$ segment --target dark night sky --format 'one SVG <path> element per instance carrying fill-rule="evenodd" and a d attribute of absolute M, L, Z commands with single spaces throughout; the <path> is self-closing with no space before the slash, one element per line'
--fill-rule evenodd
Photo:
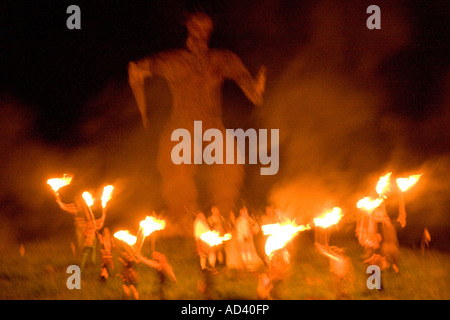
<path fill-rule="evenodd" d="M 225 124 L 236 127 L 267 126 L 285 128 L 291 137 L 280 145 L 281 158 L 279 176 L 246 185 L 264 184 L 263 191 L 256 188 L 242 192 L 249 200 L 259 198 L 254 194 L 269 194 L 273 184 L 286 182 L 286 178 L 312 166 L 306 161 L 301 165 L 292 164 L 293 150 L 307 148 L 289 141 L 301 138 L 302 132 L 289 125 L 288 118 L 301 117 L 297 125 L 308 124 L 308 114 L 319 119 L 322 114 L 319 107 L 310 112 L 297 103 L 298 111 L 290 109 L 277 98 L 297 87 L 309 94 L 306 87 L 316 88 L 318 78 L 332 88 L 336 87 L 331 79 L 341 77 L 342 95 L 365 92 L 377 97 L 369 101 L 374 104 L 373 123 L 384 122 L 381 129 L 368 128 L 366 133 L 373 146 L 390 145 L 379 151 L 386 153 L 386 162 L 355 168 L 355 174 L 343 176 L 351 180 L 365 175 L 364 170 L 370 167 L 368 177 L 381 175 L 388 166 L 398 169 L 404 161 L 409 164 L 405 170 L 428 169 L 432 177 L 449 175 L 449 91 L 450 81 L 448 60 L 449 6 L 445 1 L 398 1 L 395 5 L 388 1 L 329 1 L 292 1 L 284 0 L 240 1 L 65 1 L 5 1 L 0 3 L 0 40 L 2 44 L 0 62 L 0 101 L 1 123 L 6 129 L 2 141 L 2 183 L 20 179 L 32 172 L 41 170 L 34 178 L 41 179 L 54 171 L 63 170 L 63 163 L 70 163 L 70 168 L 77 172 L 92 172 L 84 166 L 97 157 L 98 149 L 110 149 L 112 153 L 126 146 L 124 153 L 140 147 L 139 137 L 143 135 L 139 115 L 128 86 L 126 69 L 128 62 L 161 51 L 183 46 L 186 32 L 182 23 L 183 13 L 200 7 L 213 17 L 216 24 L 210 46 L 230 49 L 238 54 L 254 75 L 262 63 L 268 68 L 266 97 L 269 110 L 253 114 L 252 108 L 232 83 L 224 86 Z M 100 178 L 120 179 L 127 175 L 136 176 L 140 170 L 149 170 L 152 181 L 157 181 L 149 150 L 137 152 L 151 161 L 127 162 L 125 154 L 117 156 L 121 160 L 116 165 L 104 160 L 94 169 L 102 171 L 84 180 L 94 183 Z M 440 226 L 444 238 L 449 236 L 449 225 L 442 213 L 449 202 L 449 185 L 441 184 L 433 190 L 447 196 L 430 199 L 436 206 L 435 219 L 428 223 Z M 153 88 L 156 98 L 153 114 L 156 124 L 149 136 L 154 137 L 167 113 L 163 106 L 170 106 L 163 84 L 155 83 Z M 12 182 L 10 187 L 2 186 L 3 216 L 11 217 L 18 212 L 16 204 L 24 188 Z M 371 4 L 378 4 L 382 11 L 382 29 L 369 31 L 364 25 L 368 15 L 364 11 Z M 67 30 L 66 25 L 66 9 L 72 3 L 81 7 L 81 30 Z M 24 211 L 31 211 L 53 202 L 50 198 L 21 205 Z M 320 144 L 325 150 L 331 134 L 324 132 Z M 427 211 L 427 205 L 410 206 L 412 212 Z M 345 161 L 336 160 L 336 165 L 329 171 L 341 170 Z M 124 164 L 126 168 L 115 176 L 109 173 Z M 429 197 L 421 188 L 413 198 Z M 417 220 L 417 230 L 423 230 L 423 221 Z M 36 182 L 31 188 L 47 190 Z M 15 218 L 5 218 L 4 222 L 10 224 Z M 350 127 L 359 121 L 356 115 Z M 123 198 L 128 200 L 129 194 L 122 192 Z M 304 100 L 302 95 L 293 99 Z M 355 141 L 355 153 L 359 150 Z"/>
<path fill-rule="evenodd" d="M 82 11 L 82 30 L 69 30 L 64 26 L 68 15 L 65 10 L 71 1 L 2 1 L 1 12 L 2 33 L 1 88 L 34 108 L 40 120 L 37 129 L 37 134 L 53 142 L 59 142 L 57 137 L 65 136 L 67 129 L 79 121 L 79 109 L 111 79 L 116 78 L 122 80 L 126 78 L 126 66 L 129 61 L 163 50 L 183 46 L 185 32 L 182 23 L 184 11 L 190 11 L 199 6 L 215 17 L 216 26 L 212 41 L 212 46 L 226 47 L 236 51 L 243 56 L 250 68 L 256 70 L 258 62 L 271 66 L 274 73 L 307 41 L 308 34 L 301 29 L 307 29 L 308 14 L 313 6 L 310 1 L 262 1 L 259 5 L 251 1 L 202 2 L 200 1 L 166 1 L 78 1 Z M 412 41 L 409 46 L 400 50 L 386 62 L 380 75 L 389 79 L 392 99 L 390 110 L 402 117 L 416 121 L 424 120 L 436 111 L 435 100 L 439 99 L 444 88 L 443 79 L 447 73 L 448 53 L 448 5 L 438 2 L 407 1 L 405 7 L 411 23 Z M 353 7 L 363 10 L 367 7 L 363 0 Z M 353 17 L 363 23 L 368 15 L 361 11 L 361 17 Z M 271 19 L 271 9 L 283 18 Z M 391 26 L 383 24 L 382 32 L 389 33 Z M 252 12 L 246 22 L 244 12 Z M 262 18 L 255 22 L 255 13 Z M 266 17 L 268 22 L 266 27 L 262 22 Z M 337 2 L 329 7 L 338 6 Z"/>

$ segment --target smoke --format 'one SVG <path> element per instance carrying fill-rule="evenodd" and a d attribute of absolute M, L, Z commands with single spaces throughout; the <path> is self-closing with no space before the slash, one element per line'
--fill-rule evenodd
<path fill-rule="evenodd" d="M 1 205 L 0 218 L 0 233 L 9 235 L 8 240 L 23 239 L 45 234 L 61 226 L 61 220 L 54 219 L 52 225 L 48 227 L 47 220 L 55 218 L 53 208 L 50 204 L 53 200 L 52 195 L 47 188 L 46 181 L 48 175 L 61 165 L 63 158 L 57 150 L 51 148 L 35 138 L 34 128 L 36 124 L 37 118 L 32 108 L 26 106 L 17 99 L 2 93 L 0 109 L 0 126 L 3 132 L 0 141 L 2 167 L 0 171 L 0 179 L 2 183 L 0 190 L 0 201 Z"/>
<path fill-rule="evenodd" d="M 234 50 L 254 75 L 262 63 L 269 68 L 264 106 L 251 115 L 253 109 L 239 90 L 224 90 L 224 122 L 227 127 L 280 129 L 280 168 L 277 175 L 269 177 L 259 176 L 259 166 L 246 166 L 246 179 L 240 195 L 252 207 L 270 202 L 282 209 L 299 223 L 310 223 L 312 218 L 335 206 L 343 207 L 346 220 L 352 222 L 356 201 L 372 194 L 379 176 L 389 171 L 396 177 L 421 172 L 423 176 L 418 184 L 404 195 L 408 216 L 407 228 L 442 225 L 448 228 L 447 215 L 449 187 L 450 146 L 448 141 L 450 76 L 446 68 L 447 78 L 435 91 L 434 101 L 422 99 L 420 108 L 435 111 L 423 121 L 395 113 L 404 106 L 397 105 L 399 101 L 412 101 L 405 96 L 417 87 L 409 88 L 407 76 L 414 75 L 394 66 L 418 45 L 416 37 L 419 27 L 406 2 L 377 1 L 382 13 L 382 30 L 367 30 L 366 25 L 368 1 L 313 1 L 309 2 L 264 0 L 257 3 L 233 1 L 228 4 L 211 4 L 212 17 L 218 22 L 210 45 Z M 148 109 L 151 126 L 149 131 L 144 130 L 128 82 L 110 76 L 110 81 L 83 106 L 73 133 L 79 143 L 70 147 L 59 147 L 39 140 L 34 133 L 38 116 L 32 112 L 34 106 L 26 106 L 11 98 L 2 98 L 0 123 L 4 133 L 0 138 L 2 171 L 0 234 L 11 234 L 11 228 L 19 231 L 10 237 L 28 237 L 70 227 L 72 219 L 60 210 L 54 201 L 52 192 L 45 183 L 48 178 L 67 172 L 74 174 L 73 184 L 62 191 L 63 200 L 70 202 L 85 189 L 98 197 L 104 184 L 112 184 L 116 187 L 108 209 L 107 224 L 136 227 L 139 220 L 152 210 L 161 211 L 165 206 L 162 200 L 160 175 L 156 167 L 158 140 L 171 109 L 170 92 L 164 82 L 154 78 L 149 85 Z M 396 216 L 396 195 L 394 190 L 389 204 L 390 214 Z M 179 31 L 160 38 L 182 38 Z M 165 47 L 160 43 L 153 43 L 154 48 Z M 405 82 L 399 93 L 396 85 Z M 116 62 L 110 57 L 105 64 Z M 126 64 L 121 67 L 126 74 Z"/>
<path fill-rule="evenodd" d="M 278 181 L 269 192 L 270 201 L 304 222 L 309 222 L 315 216 L 335 206 L 354 207 L 354 200 L 362 194 L 371 192 L 371 183 L 377 182 L 375 174 L 381 175 L 390 162 L 399 139 L 397 120 L 386 112 L 388 97 L 385 87 L 389 85 L 380 75 L 380 70 L 385 62 L 409 44 L 410 38 L 409 22 L 402 7 L 391 7 L 385 2 L 379 5 L 383 7 L 383 26 L 381 32 L 372 32 L 365 27 L 365 4 L 360 2 L 349 2 L 321 1 L 311 8 L 309 14 L 308 40 L 299 50 L 296 56 L 287 66 L 268 92 L 265 108 L 259 116 L 266 127 L 280 129 L 280 171 Z"/>
<path fill-rule="evenodd" d="M 308 26 L 304 28 L 309 40 L 298 45 L 297 53 L 270 84 L 267 91 L 265 107 L 257 115 L 262 127 L 280 129 L 280 171 L 276 179 L 266 186 L 267 200 L 301 223 L 311 223 L 313 218 L 336 206 L 343 208 L 345 214 L 340 226 L 352 231 L 357 213 L 356 202 L 366 196 L 376 196 L 375 187 L 379 177 L 389 171 L 393 171 L 392 190 L 387 199 L 388 213 L 394 221 L 398 214 L 398 191 L 395 186 L 395 178 L 417 173 L 424 173 L 419 183 L 405 194 L 406 208 L 408 214 L 407 227 L 399 235 L 413 242 L 420 238 L 423 227 L 429 227 L 444 240 L 449 224 L 446 218 L 449 201 L 449 182 L 448 107 L 449 78 L 432 91 L 440 98 L 421 101 L 417 108 L 435 110 L 425 118 L 416 119 L 396 112 L 394 104 L 406 97 L 404 92 L 397 93 L 390 87 L 401 81 L 408 81 L 409 71 L 405 74 L 392 74 L 392 64 L 400 58 L 406 59 L 414 46 L 415 22 L 407 5 L 391 5 L 385 1 L 377 3 L 382 9 L 382 29 L 374 32 L 365 28 L 365 9 L 371 3 L 355 2 L 319 1 L 304 15 L 309 17 Z M 258 185 L 262 179 L 254 176 L 253 189 L 263 194 L 265 189 Z M 407 109 L 414 106 L 401 106 Z"/>

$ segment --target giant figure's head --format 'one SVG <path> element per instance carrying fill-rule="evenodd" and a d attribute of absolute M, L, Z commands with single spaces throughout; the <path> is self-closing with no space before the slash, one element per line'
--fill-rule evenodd
<path fill-rule="evenodd" d="M 188 36 L 186 44 L 189 50 L 195 53 L 199 53 L 204 52 L 208 50 L 208 45 L 209 41 L 213 28 L 213 23 L 211 18 L 207 15 L 203 13 L 193 13 L 188 16 L 186 22 L 186 27 L 188 32 Z"/>

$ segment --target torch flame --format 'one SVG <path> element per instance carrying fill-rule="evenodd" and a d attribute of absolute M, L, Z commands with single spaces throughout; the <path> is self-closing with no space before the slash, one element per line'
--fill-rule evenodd
<path fill-rule="evenodd" d="M 219 232 L 212 230 L 210 230 L 200 235 L 200 239 L 208 244 L 208 245 L 213 246 L 220 245 L 224 241 L 230 240 L 231 238 L 231 234 L 229 233 L 225 234 L 222 238 L 219 233 Z"/>
<path fill-rule="evenodd" d="M 111 198 L 112 190 L 113 192 L 114 188 L 112 185 L 108 185 L 104 187 L 102 196 L 101 200 L 102 202 L 102 206 L 104 209 L 107 203 Z"/>
<path fill-rule="evenodd" d="M 399 188 L 402 192 L 404 192 L 417 183 L 422 174 L 417 174 L 419 175 L 412 175 L 407 178 L 398 178 L 396 181 Z"/>
<path fill-rule="evenodd" d="M 165 228 L 166 224 L 165 220 L 160 220 L 156 218 L 151 216 L 147 216 L 144 220 L 140 221 L 140 226 L 142 227 L 143 231 L 145 237 L 149 235 L 153 232 L 155 231 L 162 230 Z"/>
<path fill-rule="evenodd" d="M 338 223 L 342 217 L 342 212 L 341 208 L 335 206 L 332 210 L 326 213 L 320 217 L 314 219 L 314 224 L 315 222 L 316 227 L 320 227 L 327 228 L 332 225 L 334 225 Z"/>
<path fill-rule="evenodd" d="M 90 207 L 92 206 L 94 202 L 92 197 L 90 193 L 86 191 L 84 192 L 83 192 L 82 196 L 88 206 Z"/>
<path fill-rule="evenodd" d="M 119 240 L 123 241 L 129 245 L 132 246 L 136 243 L 137 239 L 137 237 L 133 235 L 130 234 L 128 230 L 121 230 L 114 233 L 114 237 Z"/>
<path fill-rule="evenodd" d="M 388 191 L 390 189 L 388 189 L 390 181 L 390 177 L 392 173 L 393 172 L 388 172 L 387 174 L 379 178 L 376 188 L 377 193 L 381 196 L 383 193 Z"/>
<path fill-rule="evenodd" d="M 370 211 L 380 206 L 383 201 L 383 199 L 382 198 L 378 198 L 374 200 L 372 200 L 368 197 L 366 197 L 358 201 L 356 207 L 360 209 L 364 209 L 365 210 Z"/>
<path fill-rule="evenodd" d="M 47 184 L 49 184 L 54 191 L 55 192 L 57 193 L 59 189 L 71 183 L 72 179 L 72 176 L 65 174 L 64 174 L 62 178 L 52 178 L 47 180 Z"/>
<path fill-rule="evenodd" d="M 305 226 L 304 225 L 296 226 L 295 221 L 291 222 L 290 221 L 283 224 L 278 223 L 274 224 L 263 225 L 261 228 L 264 235 L 270 235 L 266 242 L 265 249 L 265 254 L 270 258 L 274 251 L 282 248 L 299 232 L 311 229 L 309 224 Z"/>

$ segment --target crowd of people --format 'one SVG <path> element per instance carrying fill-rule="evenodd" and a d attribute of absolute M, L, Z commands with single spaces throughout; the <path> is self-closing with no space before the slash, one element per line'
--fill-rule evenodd
<path fill-rule="evenodd" d="M 100 245 L 100 250 L 101 256 L 99 270 L 99 278 L 101 282 L 105 282 L 110 278 L 113 273 L 121 278 L 123 290 L 127 298 L 139 299 L 139 294 L 137 288 L 138 278 L 138 274 L 136 270 L 136 264 L 141 263 L 157 271 L 160 279 L 159 294 L 160 299 L 164 299 L 164 293 L 163 286 L 166 278 L 171 278 L 176 284 L 177 280 L 172 268 L 165 255 L 153 250 L 151 259 L 144 256 L 134 248 L 120 241 L 117 245 L 108 227 L 104 227 L 106 214 L 103 209 L 102 216 L 96 220 L 83 199 L 79 197 L 74 203 L 66 204 L 57 196 L 57 202 L 60 208 L 73 215 L 77 245 L 73 247 L 74 253 L 81 257 L 80 269 L 83 273 L 88 266 L 98 266 L 97 261 L 97 245 Z M 118 256 L 118 260 L 121 265 L 120 273 L 116 273 L 112 251 L 116 249 Z"/>
<path fill-rule="evenodd" d="M 266 206 L 264 214 L 256 216 L 250 214 L 245 206 L 241 207 L 237 216 L 231 211 L 226 219 L 215 205 L 206 213 L 200 211 L 196 212 L 192 228 L 202 276 L 197 288 L 208 297 L 209 284 L 213 276 L 219 273 L 221 269 L 227 270 L 234 269 L 255 273 L 258 277 L 257 295 L 258 299 L 272 299 L 275 289 L 285 278 L 290 265 L 289 253 L 286 248 L 275 250 L 269 257 L 264 250 L 268 236 L 263 233 L 261 226 L 282 223 L 283 217 L 271 206 Z M 157 271 L 160 281 L 159 296 L 164 299 L 164 283 L 166 278 L 170 278 L 176 283 L 177 279 L 166 256 L 154 250 L 151 259 L 144 256 L 133 247 L 121 241 L 116 241 L 105 223 L 106 214 L 103 210 L 100 219 L 95 219 L 90 209 L 81 198 L 70 204 L 63 203 L 58 196 L 57 202 L 61 209 L 73 215 L 77 241 L 77 255 L 81 257 L 81 272 L 88 266 L 99 266 L 99 278 L 104 283 L 115 273 L 121 277 L 123 291 L 128 298 L 139 299 L 139 294 L 136 288 L 138 277 L 135 264 L 141 263 Z M 370 214 L 362 214 L 357 222 L 356 235 L 360 244 L 365 250 L 363 262 L 369 265 L 378 265 L 382 271 L 391 268 L 398 274 L 399 249 L 396 229 L 389 218 L 383 205 Z M 352 262 L 343 249 L 315 240 L 315 250 L 329 260 L 330 272 L 334 280 L 334 288 L 337 299 L 350 299 L 355 278 Z M 225 240 L 217 244 L 210 244 L 201 237 L 210 230 Z M 116 273 L 112 251 L 116 250 L 121 267 L 120 273 Z M 101 254 L 100 264 L 96 263 L 96 255 L 99 250 Z M 232 236 L 226 238 L 227 233 Z M 100 250 L 96 249 L 99 244 Z"/>

